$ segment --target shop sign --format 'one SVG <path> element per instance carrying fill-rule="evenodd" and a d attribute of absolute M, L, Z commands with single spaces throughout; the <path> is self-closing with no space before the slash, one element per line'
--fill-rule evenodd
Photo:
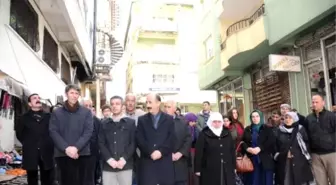
<path fill-rule="evenodd" d="M 163 88 L 158 87 L 156 88 L 149 88 L 149 91 L 180 91 L 180 88 L 168 87 L 161 87 Z"/>
<path fill-rule="evenodd" d="M 293 72 L 301 72 L 301 68 L 300 57 L 298 56 L 277 55 L 272 54 L 270 55 L 269 56 L 269 65 L 270 71 L 276 71 Z"/>

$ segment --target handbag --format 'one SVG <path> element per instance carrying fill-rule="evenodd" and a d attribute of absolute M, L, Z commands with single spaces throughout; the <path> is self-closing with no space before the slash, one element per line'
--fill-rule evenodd
<path fill-rule="evenodd" d="M 237 172 L 241 173 L 252 172 L 254 169 L 252 161 L 248 158 L 246 154 L 245 154 L 241 157 L 242 156 L 237 156 L 236 159 L 236 168 Z M 237 155 L 238 150 L 243 142 L 240 142 L 238 146 L 237 145 L 236 153 Z"/>

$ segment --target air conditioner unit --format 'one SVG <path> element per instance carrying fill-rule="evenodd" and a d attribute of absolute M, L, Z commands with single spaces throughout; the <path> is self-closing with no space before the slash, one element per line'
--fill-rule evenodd
<path fill-rule="evenodd" d="M 110 65 L 111 63 L 111 59 L 110 50 L 108 49 L 101 48 L 97 48 L 96 60 L 96 64 L 101 65 Z"/>

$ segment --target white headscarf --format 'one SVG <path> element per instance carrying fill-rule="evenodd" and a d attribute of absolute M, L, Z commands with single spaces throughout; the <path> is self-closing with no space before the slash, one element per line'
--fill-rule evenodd
<path fill-rule="evenodd" d="M 207 125 L 212 132 L 217 136 L 220 136 L 222 132 L 223 128 L 223 126 L 222 126 L 218 128 L 213 127 L 212 124 L 213 121 L 221 121 L 222 125 L 224 124 L 222 115 L 218 112 L 211 112 L 211 113 L 207 122 Z"/>

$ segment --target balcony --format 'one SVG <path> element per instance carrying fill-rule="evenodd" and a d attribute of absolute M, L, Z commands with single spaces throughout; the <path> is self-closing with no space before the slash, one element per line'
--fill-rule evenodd
<path fill-rule="evenodd" d="M 177 24 L 176 22 L 168 20 L 169 19 L 153 19 L 151 20 L 145 21 L 139 28 L 139 37 L 144 38 L 163 38 L 172 39 L 176 38 L 178 29 Z"/>
<path fill-rule="evenodd" d="M 264 25 L 264 18 L 265 8 L 263 4 L 262 6 L 255 11 L 251 16 L 245 19 L 239 21 L 229 26 L 226 31 L 226 39 L 220 44 L 221 50 L 221 66 L 222 70 L 226 69 L 230 69 L 239 70 L 244 68 L 254 61 L 253 57 L 258 56 L 252 52 L 258 53 L 262 50 L 266 51 L 265 47 L 268 46 Z"/>

